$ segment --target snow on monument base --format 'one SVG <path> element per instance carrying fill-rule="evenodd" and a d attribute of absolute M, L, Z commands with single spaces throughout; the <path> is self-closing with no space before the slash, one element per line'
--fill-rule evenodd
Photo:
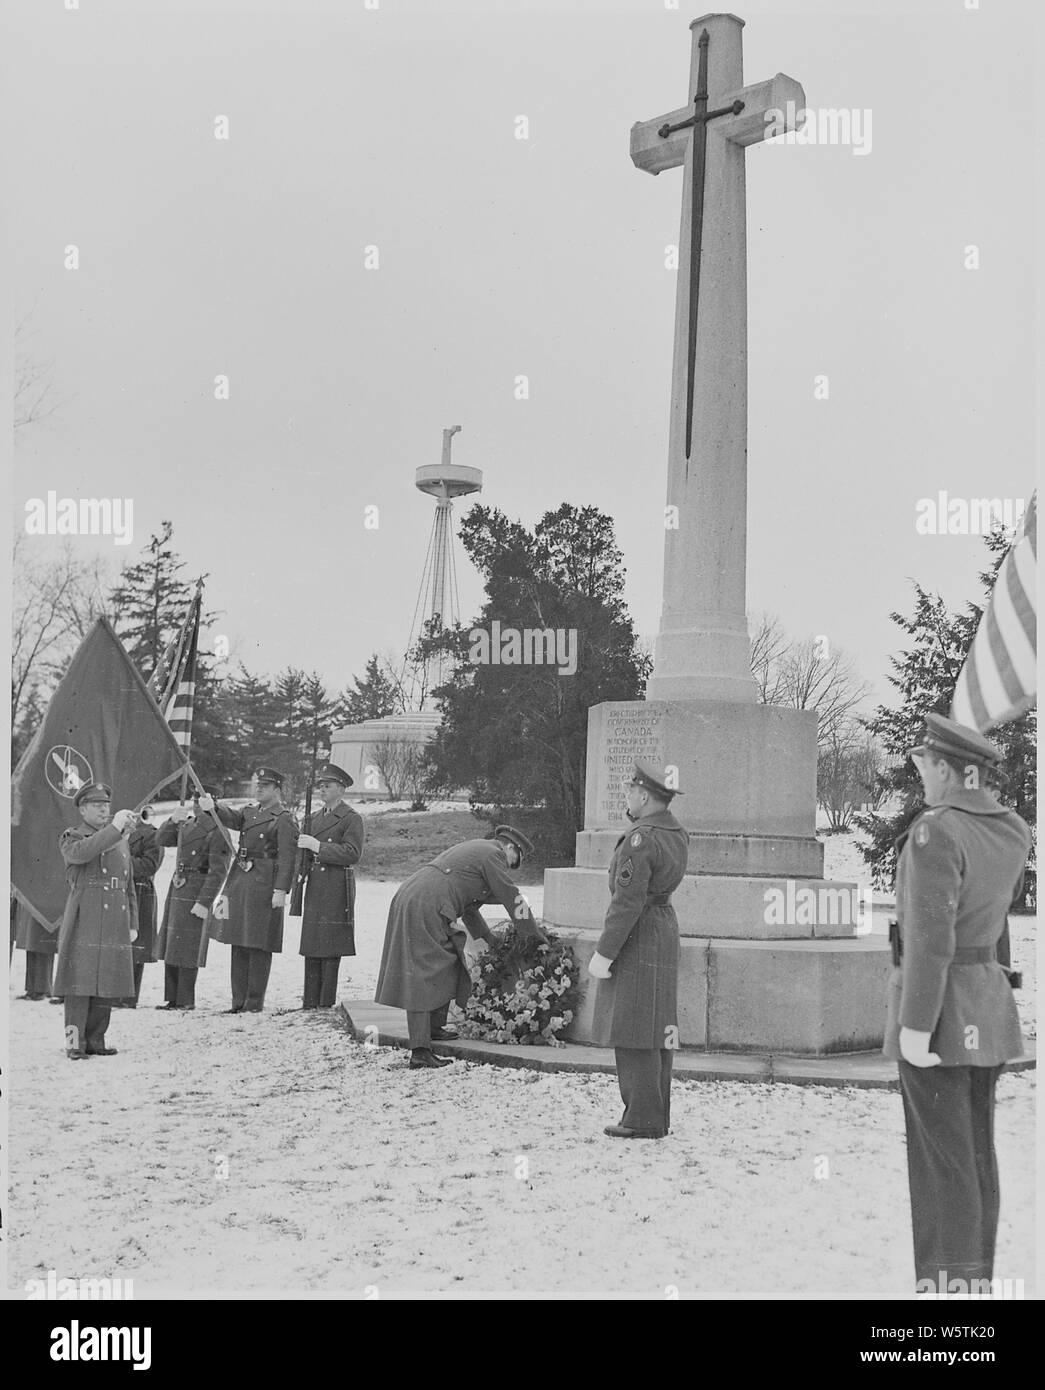
<path fill-rule="evenodd" d="M 672 802 L 672 812 L 691 833 L 689 869 L 673 898 L 682 936 L 679 990 L 681 1047 L 810 1055 L 869 1050 L 881 1045 L 890 957 L 883 939 L 867 935 L 869 904 L 861 905 L 856 885 L 822 880 L 823 848 L 815 839 L 816 718 L 813 712 L 720 701 L 651 701 L 602 704 L 589 711 L 585 829 L 577 835 L 577 867 L 545 871 L 544 921 L 572 942 L 583 967 L 593 952 L 610 897 L 606 869 L 615 839 L 628 827 L 622 793 L 636 757 L 677 769 L 681 795 Z M 585 996 L 567 1038 L 590 1043 L 595 984 L 584 972 Z"/>

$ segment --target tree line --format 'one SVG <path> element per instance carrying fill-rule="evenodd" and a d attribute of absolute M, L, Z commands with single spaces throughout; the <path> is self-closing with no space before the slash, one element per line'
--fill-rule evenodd
<path fill-rule="evenodd" d="M 484 582 L 485 600 L 473 623 L 450 630 L 430 627 L 403 664 L 374 653 L 350 686 L 330 691 L 318 672 L 290 666 L 273 675 L 219 666 L 213 655 L 200 651 L 192 756 L 201 779 L 222 786 L 245 779 L 252 766 L 269 762 L 284 771 L 291 803 L 301 794 L 314 742 L 325 756 L 336 727 L 401 713 L 409 704 L 406 683 L 427 659 L 442 654 L 449 676 L 432 693 L 442 719 L 433 741 L 421 749 L 391 732 L 376 740 L 370 755 L 394 798 L 409 797 L 418 810 L 434 795 L 467 795 L 474 812 L 491 823 L 510 819 L 532 835 L 546 863 L 572 863 L 575 832 L 583 826 L 587 713 L 595 703 L 642 700 L 652 657 L 636 633 L 623 596 L 626 573 L 610 515 L 564 502 L 529 529 L 496 509 L 475 504 L 459 523 L 460 542 Z M 863 712 L 870 691 L 851 655 L 820 636 L 795 640 L 770 613 L 752 620 L 752 673 L 762 702 L 816 711 L 818 718 L 817 796 L 834 832 L 858 826 L 866 833 L 865 856 L 876 885 L 889 886 L 895 866 L 894 840 L 921 806 L 920 781 L 907 755 L 927 711 L 947 713 L 953 689 L 1011 538 L 999 525 L 985 538 L 989 563 L 979 576 L 981 598 L 952 613 L 941 597 L 914 583 L 914 611 L 890 615 L 909 645 L 890 660 L 900 705 Z M 111 581 L 101 565 L 67 549 L 45 560 L 16 537 L 11 699 L 14 758 L 25 748 L 74 649 L 99 613 L 108 616 L 146 680 L 184 619 L 193 590 L 166 521 L 138 558 Z M 566 677 L 552 664 L 476 663 L 469 658 L 470 630 L 490 631 L 495 621 L 517 629 L 566 630 L 576 634 L 576 670 Z M 1005 799 L 1033 825 L 1036 803 L 1034 751 L 1036 711 L 991 733 L 1004 751 Z M 1025 897 L 1034 900 L 1033 860 Z M 204 613 L 202 631 L 218 616 Z"/>

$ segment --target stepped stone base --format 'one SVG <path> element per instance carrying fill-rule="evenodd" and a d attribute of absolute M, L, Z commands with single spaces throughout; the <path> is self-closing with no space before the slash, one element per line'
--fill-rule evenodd
<path fill-rule="evenodd" d="M 886 987 L 892 967 L 888 944 L 878 936 L 841 940 L 760 941 L 684 938 L 681 944 L 679 983 L 680 1046 L 719 1052 L 783 1052 L 810 1057 L 880 1048 L 884 1029 Z M 597 941 L 597 933 L 555 926 L 561 936 L 570 942 L 581 965 L 585 996 L 566 1037 L 569 1042 L 592 1043 L 591 1025 L 596 984 L 585 971 Z M 554 926 L 546 911 L 544 920 Z"/>

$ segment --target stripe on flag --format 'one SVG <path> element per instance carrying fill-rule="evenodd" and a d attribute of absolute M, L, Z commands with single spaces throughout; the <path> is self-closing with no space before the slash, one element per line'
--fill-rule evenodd
<path fill-rule="evenodd" d="M 197 651 L 202 591 L 198 588 L 178 637 L 169 643 L 148 685 L 165 717 L 176 742 L 187 758 L 191 741 L 196 677 Z"/>
<path fill-rule="evenodd" d="M 990 599 L 957 682 L 950 713 L 953 719 L 982 733 L 996 725 L 1016 719 L 1036 702 L 1036 492 L 1030 499 L 1019 531 L 999 570 Z"/>

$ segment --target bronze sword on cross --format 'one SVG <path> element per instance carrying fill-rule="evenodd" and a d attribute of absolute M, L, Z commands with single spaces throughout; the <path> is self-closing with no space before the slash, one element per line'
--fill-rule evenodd
<path fill-rule="evenodd" d="M 706 155 L 707 122 L 728 114 L 739 115 L 746 103 L 739 97 L 727 105 L 707 111 L 708 93 L 707 89 L 709 34 L 705 28 L 699 38 L 699 67 L 693 114 L 687 119 L 673 124 L 666 122 L 658 128 L 658 136 L 663 139 L 680 130 L 693 128 L 693 143 L 691 189 L 692 196 L 687 389 L 685 440 L 685 455 L 688 461 L 691 452 L 697 320 L 699 293 Z"/>
<path fill-rule="evenodd" d="M 714 121 L 716 134 L 734 147 L 743 147 L 794 127 L 791 116 L 805 106 L 801 85 L 782 74 L 762 83 L 742 86 L 739 37 L 732 41 L 719 32 L 722 50 L 717 59 L 712 53 L 712 71 L 709 76 L 709 51 L 714 46 L 707 27 L 701 27 L 695 46 L 696 88 L 690 107 L 634 126 L 631 135 L 631 157 L 636 166 L 652 174 L 686 163 L 691 183 L 688 219 L 684 207 L 683 230 L 689 229 L 689 256 L 688 331 L 686 337 L 686 405 L 684 451 L 687 463 L 692 451 L 696 377 L 698 364 L 698 330 L 701 266 L 706 250 L 705 206 L 706 186 L 709 182 L 708 155 L 708 125 Z M 729 202 L 722 212 L 728 224 L 727 234 L 743 248 L 743 172 L 740 166 L 740 203 Z M 738 27 L 744 23 L 731 16 L 705 15 L 713 27 L 731 19 Z M 722 97 L 722 104 L 708 111 L 709 87 Z M 720 182 L 706 194 L 711 200 L 722 197 L 723 189 Z M 704 22 L 700 19 L 690 26 L 694 30 Z M 742 159 L 742 149 L 736 149 L 736 157 Z M 736 197 L 732 183 L 729 197 Z"/>

